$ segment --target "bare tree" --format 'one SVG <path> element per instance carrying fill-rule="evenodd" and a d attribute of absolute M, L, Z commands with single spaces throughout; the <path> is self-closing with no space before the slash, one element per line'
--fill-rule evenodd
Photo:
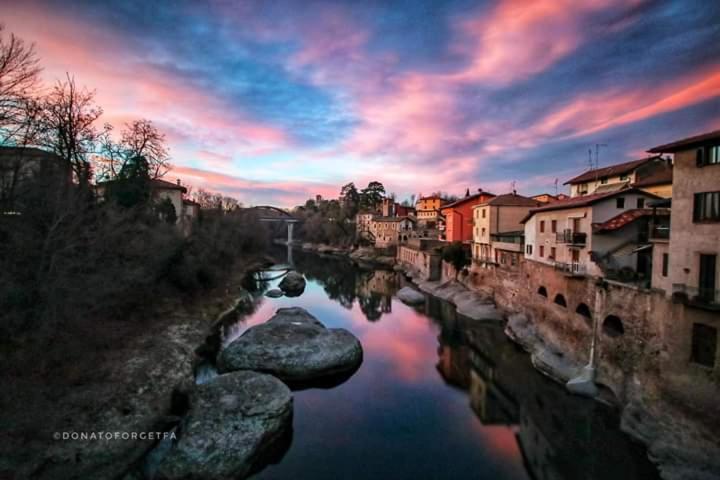
<path fill-rule="evenodd" d="M 124 125 L 119 142 L 112 139 L 113 127 L 107 123 L 100 137 L 100 153 L 95 159 L 98 170 L 98 177 L 107 180 L 116 179 L 125 167 L 139 157 L 144 158 L 147 163 L 150 178 L 161 178 L 170 170 L 169 153 L 166 143 L 166 137 L 148 119 L 140 119 Z"/>
<path fill-rule="evenodd" d="M 0 24 L 0 145 L 10 144 L 21 145 L 26 144 L 32 136 L 30 132 L 37 112 L 37 104 L 31 99 L 39 86 L 39 75 L 41 71 L 33 44 L 27 44 L 12 33 L 7 38 L 3 33 L 4 27 Z"/>
<path fill-rule="evenodd" d="M 95 122 L 102 114 L 102 108 L 96 105 L 94 101 L 95 92 L 84 88 L 78 88 L 73 78 L 68 75 L 66 81 L 58 81 L 49 94 L 42 99 L 42 109 L 40 114 L 38 143 L 43 147 L 54 152 L 64 161 L 70 165 L 78 183 L 82 185 L 89 184 L 91 173 L 91 166 L 88 158 L 96 149 L 99 134 L 95 126 Z"/>

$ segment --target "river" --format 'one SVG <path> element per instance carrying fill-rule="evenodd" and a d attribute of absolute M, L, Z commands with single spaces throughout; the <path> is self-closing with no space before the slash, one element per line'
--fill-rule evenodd
<path fill-rule="evenodd" d="M 347 328 L 359 338 L 364 348 L 364 363 L 350 379 L 330 388 L 310 388 L 294 392 L 293 434 L 272 462 L 252 477 L 259 480 L 284 479 L 415 479 L 594 479 L 631 480 L 659 478 L 642 448 L 619 430 L 618 414 L 602 404 L 568 394 L 563 388 L 534 370 L 527 355 L 505 337 L 500 324 L 473 321 L 457 315 L 452 305 L 430 297 L 422 307 L 408 307 L 393 296 L 404 280 L 398 273 L 382 270 L 362 270 L 345 261 L 294 251 L 293 265 L 309 280 L 304 294 L 296 298 L 260 298 L 255 311 L 223 328 L 223 344 L 228 344 L 250 326 L 266 321 L 280 307 L 301 306 L 328 326 Z M 279 280 L 262 283 L 260 291 L 275 287 Z"/>

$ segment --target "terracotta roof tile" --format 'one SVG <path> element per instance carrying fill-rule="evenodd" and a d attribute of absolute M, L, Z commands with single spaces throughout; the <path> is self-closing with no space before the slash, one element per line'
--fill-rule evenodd
<path fill-rule="evenodd" d="M 708 142 L 720 140 L 720 130 L 716 130 L 710 132 L 690 137 L 666 144 L 655 147 L 648 150 L 649 153 L 672 153 L 688 149 Z"/>
<path fill-rule="evenodd" d="M 631 172 L 646 163 L 657 158 L 657 156 L 654 156 L 643 159 L 631 161 L 597 169 L 589 170 L 565 182 L 565 185 L 570 184 L 581 183 L 591 181 L 602 177 L 620 175 Z"/>

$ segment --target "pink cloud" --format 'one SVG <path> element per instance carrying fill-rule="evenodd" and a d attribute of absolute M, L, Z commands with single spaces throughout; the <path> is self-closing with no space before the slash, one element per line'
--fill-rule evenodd
<path fill-rule="evenodd" d="M 337 186 L 315 182 L 299 182 L 289 181 L 265 182 L 247 179 L 212 171 L 177 165 L 165 176 L 169 179 L 178 178 L 185 184 L 212 191 L 217 191 L 236 198 L 246 205 L 258 205 L 271 203 L 277 206 L 290 208 L 304 203 L 307 199 L 319 194 L 327 198 L 335 197 L 337 193 Z"/>
<path fill-rule="evenodd" d="M 493 84 L 505 84 L 541 72 L 579 47 L 586 39 L 582 22 L 587 16 L 616 4 L 627 3 L 613 0 L 574 1 L 570 0 L 542 0 L 530 2 L 519 0 L 504 0 L 488 13 L 483 11 L 473 18 L 458 23 L 462 34 L 455 47 L 456 51 L 468 55 L 471 59 L 467 68 L 450 77 L 454 80 L 465 82 L 483 82 Z"/>

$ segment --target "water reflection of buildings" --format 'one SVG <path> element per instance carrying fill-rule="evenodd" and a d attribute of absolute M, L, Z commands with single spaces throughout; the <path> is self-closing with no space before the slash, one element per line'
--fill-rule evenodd
<path fill-rule="evenodd" d="M 356 294 L 360 303 L 361 309 L 368 319 L 373 321 L 379 319 L 383 313 L 392 313 L 392 297 L 397 290 L 397 276 L 396 272 L 384 270 L 375 270 L 362 276 L 356 285 Z"/>
<path fill-rule="evenodd" d="M 531 476 L 539 480 L 561 479 L 568 480 L 582 479 L 593 480 L 653 479 L 659 477 L 645 456 L 642 447 L 634 443 L 618 429 L 618 419 L 616 414 L 600 404 L 570 395 L 559 386 L 535 372 L 526 355 L 506 340 L 499 325 L 480 324 L 460 318 L 449 318 L 440 325 L 437 369 L 445 381 L 468 392 L 470 407 L 483 425 L 504 425 L 513 427 L 519 447 Z"/>

